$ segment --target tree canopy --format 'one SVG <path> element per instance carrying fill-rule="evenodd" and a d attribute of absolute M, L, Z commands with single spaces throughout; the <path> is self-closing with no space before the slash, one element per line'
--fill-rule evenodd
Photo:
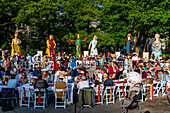
<path fill-rule="evenodd" d="M 46 40 L 50 34 L 53 34 L 57 44 L 57 51 L 61 50 L 74 52 L 74 43 L 71 43 L 70 39 L 75 41 L 76 37 L 76 33 L 80 33 L 80 39 L 85 40 L 83 39 L 88 38 L 87 41 L 82 44 L 82 49 L 87 50 L 88 45 L 92 39 L 95 34 L 97 36 L 98 44 L 97 46 L 99 51 L 119 51 L 123 49 L 124 41 L 127 33 L 131 33 L 136 42 L 137 52 L 141 46 L 144 51 L 149 38 L 154 37 L 154 34 L 169 31 L 170 27 L 170 15 L 169 4 L 168 0 L 160 0 L 162 1 L 154 0 L 90 0 L 0 0 L 0 37 L 0 44 L 3 49 L 11 49 L 10 44 L 16 30 L 17 29 L 22 32 L 19 33 L 19 37 L 22 41 L 22 54 L 26 54 L 26 46 L 29 45 L 29 49 L 31 54 L 35 54 L 37 50 L 43 50 L 45 53 L 46 44 Z"/>

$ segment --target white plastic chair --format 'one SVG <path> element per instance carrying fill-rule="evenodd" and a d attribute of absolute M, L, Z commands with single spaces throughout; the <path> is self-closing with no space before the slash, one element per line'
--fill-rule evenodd
<path fill-rule="evenodd" d="M 25 106 L 29 107 L 30 106 L 30 102 L 34 102 L 30 100 L 32 99 L 33 101 L 33 95 L 31 93 L 30 88 L 22 87 L 20 89 L 20 107 Z"/>
<path fill-rule="evenodd" d="M 64 89 L 55 89 L 54 94 L 55 92 L 55 109 L 58 107 L 64 107 L 65 110 L 66 108 L 66 103 L 67 105 L 66 96 L 66 91 L 63 90 L 66 90 Z M 64 91 L 64 97 L 64 101 L 63 102 L 61 101 L 56 100 L 58 99 L 57 94 L 57 92 L 63 92 Z M 61 104 L 62 104 L 62 105 L 61 106 Z"/>
<path fill-rule="evenodd" d="M 149 97 L 151 98 L 145 98 L 145 99 L 144 101 L 144 97 L 146 94 L 146 90 L 147 90 L 151 89 L 153 84 L 145 84 L 143 85 L 142 94 L 142 102 L 148 100 L 146 99 L 151 99 L 152 101 L 152 96 Z"/>
<path fill-rule="evenodd" d="M 106 105 L 110 104 L 108 103 L 113 103 L 114 105 L 115 101 L 115 97 L 114 94 L 115 86 L 107 86 L 106 88 L 105 86 L 104 97 L 102 98 L 106 97 Z M 112 91 L 112 95 L 111 96 L 110 93 L 110 89 Z M 110 98 L 109 100 L 110 96 L 112 97 L 111 101 Z"/>
<path fill-rule="evenodd" d="M 95 88 L 94 86 L 95 93 L 95 97 L 98 97 L 98 95 L 100 95 L 100 101 L 98 103 L 98 98 L 97 99 L 95 98 L 95 104 L 102 104 L 103 106 L 103 92 L 104 86 L 100 86 L 100 90 L 98 86 L 96 86 Z M 98 92 L 99 92 L 99 93 L 98 94 Z"/>
<path fill-rule="evenodd" d="M 119 83 L 120 84 L 116 84 L 117 89 L 116 92 L 117 96 L 119 97 L 119 101 L 120 101 L 126 97 L 127 93 L 127 84 Z M 123 95 L 123 93 L 124 93 L 124 94 Z M 125 97 L 124 98 L 124 96 L 125 96 Z"/>
<path fill-rule="evenodd" d="M 154 91 L 153 94 L 154 92 L 153 96 L 157 96 L 157 98 L 161 89 L 161 85 L 160 82 L 154 82 L 153 89 L 154 87 Z"/>
<path fill-rule="evenodd" d="M 161 85 L 162 91 L 162 97 L 166 95 L 167 95 L 168 87 L 167 88 L 166 83 L 169 81 L 163 81 Z M 166 88 L 166 92 L 165 90 Z"/>
<path fill-rule="evenodd" d="M 34 109 L 38 107 L 42 107 L 44 110 L 46 105 L 47 104 L 46 101 L 46 89 L 42 89 L 41 87 L 40 92 L 38 89 L 34 89 Z M 38 102 L 39 92 L 41 97 L 39 98 L 41 99 L 39 104 Z M 38 103 L 38 104 L 37 105 L 37 103 Z M 42 105 L 41 106 L 41 104 L 42 104 Z"/>

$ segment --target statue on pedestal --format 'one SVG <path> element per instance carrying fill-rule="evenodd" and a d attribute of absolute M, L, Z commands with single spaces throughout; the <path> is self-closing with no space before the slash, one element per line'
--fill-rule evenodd
<path fill-rule="evenodd" d="M 132 37 L 130 33 L 128 34 L 127 35 L 127 39 L 125 39 L 124 44 L 124 49 L 127 55 L 132 55 L 134 48 L 134 41 L 130 38 Z"/>
<path fill-rule="evenodd" d="M 11 45 L 12 49 L 11 52 L 11 56 L 14 56 L 16 53 L 18 56 L 19 52 L 21 55 L 21 50 L 20 52 L 21 48 L 20 47 L 21 41 L 18 37 L 18 33 L 17 32 L 13 35 L 16 37 L 12 39 L 12 44 Z"/>
<path fill-rule="evenodd" d="M 47 55 L 47 57 L 51 57 L 51 56 L 55 55 L 54 48 L 56 48 L 56 44 L 54 40 L 53 39 L 53 35 L 51 35 L 50 34 L 49 39 L 48 38 L 46 43 L 47 45 L 46 51 Z"/>
<path fill-rule="evenodd" d="M 90 49 L 91 44 L 92 45 L 90 53 L 90 56 L 94 57 L 94 55 L 97 56 L 98 54 L 97 47 L 96 49 L 97 43 L 97 36 L 94 36 L 92 41 L 90 42 L 89 47 L 89 51 Z"/>
<path fill-rule="evenodd" d="M 75 35 L 77 36 L 77 39 L 75 40 L 70 40 L 72 41 L 70 42 L 75 41 L 76 49 L 76 56 L 79 57 L 80 57 L 81 51 L 81 39 L 79 39 L 79 34 Z M 87 38 L 84 40 L 82 41 L 86 42 Z"/>
<path fill-rule="evenodd" d="M 162 56 L 161 48 L 160 35 L 159 34 L 155 34 L 155 37 L 156 41 L 152 43 L 152 54 L 154 54 L 155 59 L 156 57 L 160 57 L 161 54 Z"/>

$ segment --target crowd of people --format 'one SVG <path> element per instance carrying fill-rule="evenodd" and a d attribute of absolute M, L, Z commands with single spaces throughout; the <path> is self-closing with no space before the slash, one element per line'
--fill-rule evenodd
<path fill-rule="evenodd" d="M 27 56 L 22 56 L 21 54 L 15 55 L 12 57 L 8 56 L 7 54 L 3 56 L 0 61 L 1 65 L 0 66 L 0 77 L 1 81 L 7 81 L 8 85 L 6 86 L 9 88 L 15 88 L 19 85 L 20 86 L 27 83 L 33 83 L 35 88 L 47 88 L 49 83 L 55 83 L 54 87 L 58 88 L 66 88 L 66 83 L 75 83 L 76 87 L 80 90 L 86 87 L 92 87 L 88 84 L 94 83 L 94 86 L 98 85 L 102 83 L 105 86 L 113 86 L 114 84 L 113 80 L 122 79 L 127 78 L 127 73 L 134 71 L 140 74 L 143 80 L 149 78 L 153 81 L 158 81 L 161 83 L 164 81 L 170 81 L 170 56 L 166 59 L 164 55 L 157 58 L 151 57 L 150 59 L 142 58 L 135 53 L 131 56 L 127 56 L 121 55 L 117 57 L 115 54 L 111 54 L 109 51 L 107 55 L 101 53 L 97 56 L 89 57 L 88 56 L 84 57 L 83 56 L 77 57 L 74 55 L 67 54 L 63 52 L 58 52 L 57 54 L 50 57 L 48 57 L 45 54 L 42 58 L 40 55 L 34 56 L 30 56 L 28 53 Z M 85 63 L 86 62 L 91 60 L 95 61 L 95 72 L 91 76 L 89 72 L 88 73 Z M 81 67 L 75 62 L 82 61 Z"/>

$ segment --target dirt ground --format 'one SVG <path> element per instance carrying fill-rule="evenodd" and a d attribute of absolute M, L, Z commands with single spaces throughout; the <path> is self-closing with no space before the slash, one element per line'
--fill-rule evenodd
<path fill-rule="evenodd" d="M 154 97 L 153 100 L 146 100 L 145 102 L 141 102 L 139 103 L 140 107 L 142 107 L 144 109 L 144 113 L 170 113 L 170 105 L 167 105 L 168 102 L 168 98 L 169 98 L 170 100 L 170 94 L 168 97 L 167 99 L 167 96 L 162 97 L 160 94 L 159 97 Z"/>

